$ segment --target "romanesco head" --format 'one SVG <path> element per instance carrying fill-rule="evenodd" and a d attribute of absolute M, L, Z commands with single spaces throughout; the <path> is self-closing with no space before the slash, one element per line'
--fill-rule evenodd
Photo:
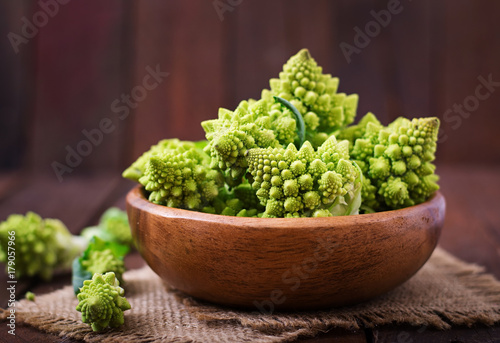
<path fill-rule="evenodd" d="M 29 212 L 25 215 L 14 214 L 9 216 L 6 221 L 0 223 L 0 261 L 7 263 L 8 258 L 8 246 L 15 248 L 16 254 L 15 267 L 17 277 L 29 276 L 39 276 L 46 280 L 50 280 L 55 269 L 69 267 L 72 261 L 85 247 L 83 242 L 80 242 L 72 235 L 61 221 L 54 219 L 43 219 L 38 215 L 32 212 Z"/>
<path fill-rule="evenodd" d="M 82 266 L 88 271 L 92 274 L 98 273 L 103 274 L 109 272 L 114 272 L 119 281 L 120 281 L 125 270 L 123 259 L 119 258 L 109 249 L 104 250 L 98 250 L 90 251 L 87 259 L 82 261 Z"/>
<path fill-rule="evenodd" d="M 295 121 L 291 115 L 278 117 L 281 112 L 272 109 L 280 105 L 274 105 L 272 99 L 262 99 L 258 101 L 242 101 L 234 112 L 224 109 L 219 109 L 219 119 L 202 122 L 202 126 L 206 133 L 206 137 L 209 142 L 205 150 L 212 158 L 211 167 L 219 169 L 223 171 L 230 170 L 232 175 L 233 179 L 241 179 L 247 167 L 245 152 L 249 149 L 259 147 L 277 147 L 285 142 L 294 141 L 296 134 Z"/>
<path fill-rule="evenodd" d="M 265 209 L 263 217 L 290 217 L 325 216 L 327 212 L 331 215 L 337 215 L 357 213 L 361 188 L 361 173 L 357 167 L 350 162 L 348 152 L 346 148 L 347 142 L 337 142 L 333 135 L 316 150 L 312 146 L 307 140 L 298 151 L 292 143 L 286 148 L 250 149 L 247 154 L 249 170 L 253 180 L 252 186 Z"/>
<path fill-rule="evenodd" d="M 327 74 L 323 74 L 322 69 L 311 56 L 307 49 L 303 49 L 291 57 L 283 67 L 278 79 L 270 79 L 270 86 L 272 95 L 278 96 L 291 102 L 304 116 L 308 138 L 317 147 L 327 138 L 328 134 L 353 122 L 356 114 L 358 99 L 356 94 L 348 95 L 341 93 L 337 93 L 339 79 Z"/>
<path fill-rule="evenodd" d="M 171 151 L 175 150 L 180 153 L 190 150 L 195 148 L 195 143 L 187 141 L 181 141 L 178 139 L 165 139 L 160 141 L 155 145 L 151 146 L 149 150 L 144 153 L 129 167 L 122 173 L 122 177 L 130 179 L 134 181 L 137 181 L 143 176 L 146 169 L 146 166 L 151 156 L 159 154 L 167 150 Z"/>
<path fill-rule="evenodd" d="M 159 154 L 152 154 L 149 158 L 146 164 L 146 168 L 142 177 L 140 177 L 139 181 L 149 193 L 149 200 L 155 203 L 172 207 L 189 209 L 194 210 L 203 208 L 204 204 L 217 196 L 218 190 L 223 184 L 223 178 L 220 172 L 210 169 L 208 156 L 200 149 L 193 146 L 193 148 L 182 152 L 178 149 L 167 149 Z"/>
<path fill-rule="evenodd" d="M 130 227 L 128 221 L 127 213 L 115 207 L 111 207 L 103 213 L 100 220 L 99 227 L 111 236 L 113 240 L 121 244 L 132 246 L 132 236 Z"/>
<path fill-rule="evenodd" d="M 348 136 L 354 131 L 354 143 L 351 152 L 351 156 L 360 166 L 366 177 L 369 181 L 364 181 L 363 203 L 374 210 L 378 210 L 386 208 L 393 209 L 411 206 L 425 201 L 440 187 L 436 184 L 438 177 L 434 174 L 435 166 L 431 163 L 435 157 L 437 137 L 439 126 L 439 119 L 434 117 L 413 119 L 398 118 L 386 127 L 382 126 L 372 115 L 366 115 L 354 129 L 349 128 Z M 340 136 L 347 134 L 342 132 Z"/>
<path fill-rule="evenodd" d="M 124 316 L 123 312 L 131 308 L 130 304 L 124 296 L 124 292 L 123 288 L 119 287 L 119 282 L 112 271 L 103 275 L 99 273 L 94 274 L 91 280 L 86 280 L 77 297 L 79 302 L 76 308 L 76 310 L 82 313 L 82 321 L 91 325 L 93 331 L 101 331 L 109 327 L 114 328 L 123 325 L 124 321 Z"/>

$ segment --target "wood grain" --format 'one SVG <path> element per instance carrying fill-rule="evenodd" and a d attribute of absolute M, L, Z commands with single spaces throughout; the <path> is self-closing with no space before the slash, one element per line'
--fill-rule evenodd
<path fill-rule="evenodd" d="M 228 217 L 170 208 L 153 204 L 145 199 L 141 188 L 136 187 L 127 196 L 127 210 L 132 231 L 137 248 L 150 267 L 170 285 L 195 297 L 221 304 L 258 308 L 262 307 L 291 310 L 314 309 L 357 303 L 387 292 L 408 279 L 426 262 L 436 245 L 444 219 L 445 205 L 444 198 L 438 193 L 428 202 L 407 209 L 355 216 L 326 218 L 272 219 Z"/>
<path fill-rule="evenodd" d="M 111 109 L 111 103 L 120 97 L 127 80 L 127 73 L 131 73 L 129 65 L 122 65 L 122 61 L 130 62 L 128 57 L 121 58 L 129 53 L 122 41 L 122 33 L 130 23 L 130 19 L 125 17 L 127 3 L 116 0 L 104 2 L 92 0 L 85 2 L 70 2 L 59 7 L 58 14 L 49 20 L 46 26 L 42 27 L 30 43 L 36 47 L 35 53 L 32 57 L 36 71 L 31 82 L 35 92 L 34 107 L 27 123 L 30 147 L 28 152 L 29 166 L 40 172 L 54 173 L 50 164 L 54 161 L 71 166 L 66 162 L 67 146 L 75 150 L 80 142 L 89 139 L 83 134 L 83 130 L 91 131 L 98 130 L 101 120 L 106 118 L 114 123 L 114 130 L 94 140 L 99 144 L 92 144 L 91 153 L 87 156 L 83 154 L 82 162 L 77 165 L 71 175 L 79 174 L 87 170 L 121 169 L 119 158 L 121 147 L 127 140 L 122 135 L 126 122 L 120 121 Z M 33 11 L 41 11 L 37 3 Z M 125 37 L 127 45 L 131 37 Z"/>
<path fill-rule="evenodd" d="M 453 168 L 440 166 L 437 171 L 441 176 L 440 182 L 443 193 L 447 200 L 447 213 L 439 244 L 458 257 L 467 261 L 487 265 L 487 271 L 492 272 L 500 279 L 498 268 L 500 241 L 493 239 L 500 228 L 500 213 L 497 209 L 500 185 L 500 170 L 496 168 L 458 166 Z M 336 330 L 318 334 L 316 338 L 302 338 L 297 341 L 312 342 L 327 342 L 331 341 L 348 342 L 389 342 L 427 342 L 431 343 L 452 342 L 497 342 L 500 338 L 497 326 L 490 328 L 481 327 L 469 328 L 456 327 L 446 331 L 439 331 L 394 325 L 368 330 L 355 332 Z M 27 207 L 38 210 L 43 206 L 34 199 L 29 200 L 35 193 L 48 188 L 42 184 L 50 180 L 45 178 L 32 178 L 30 183 L 16 183 L 9 187 L 0 187 L 0 207 L 4 213 L 19 213 L 25 211 Z M 96 218 L 111 204 L 124 207 L 125 202 L 124 195 L 127 185 L 116 185 L 117 189 L 103 197 L 107 199 L 95 207 L 87 208 L 80 214 L 71 211 L 65 217 L 65 223 L 70 227 L 78 227 L 82 220 L 80 215 L 88 215 L 88 222 L 83 225 L 91 225 L 96 223 L 92 218 Z M 16 332 L 19 342 L 73 342 L 66 339 L 43 333 L 28 326 L 18 326 Z M 90 178 L 77 178 L 72 188 L 80 191 L 80 203 L 90 202 L 94 200 L 102 184 L 94 181 Z M 43 291 L 60 287 L 61 283 L 56 280 L 51 283 L 42 283 L 36 280 L 24 280 L 17 285 L 24 290 L 34 290 L 37 295 L 41 295 Z M 46 212 L 61 215 L 67 212 L 67 200 L 55 195 L 54 200 L 44 205 Z M 129 268 L 141 267 L 145 262 L 137 254 L 127 257 L 126 263 Z M 3 325 L 0 328 L 0 341 L 12 342 Z M 10 175 L 0 175 L 0 184 L 7 185 L 13 180 Z M 32 188 L 34 193 L 27 193 L 13 201 L 22 190 Z M 31 177 L 19 175 L 18 180 L 27 180 Z M 0 278 L 0 284 L 4 284 L 4 278 Z M 469 197 L 471 201 L 462 201 Z M 22 297 L 24 293 L 20 292 L 18 296 Z"/>

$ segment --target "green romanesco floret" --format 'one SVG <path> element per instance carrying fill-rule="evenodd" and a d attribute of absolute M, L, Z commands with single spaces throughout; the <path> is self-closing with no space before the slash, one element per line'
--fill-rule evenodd
<path fill-rule="evenodd" d="M 114 272 L 104 274 L 96 273 L 91 280 L 86 280 L 77 297 L 79 302 L 76 308 L 76 310 L 82 313 L 82 321 L 91 325 L 93 331 L 101 331 L 109 327 L 114 328 L 118 327 L 124 324 L 124 311 L 128 310 L 132 307 L 124 296 L 124 290 L 119 286 L 119 282 L 116 278 Z"/>
<path fill-rule="evenodd" d="M 434 117 L 409 120 L 404 118 L 399 118 L 385 128 L 369 114 L 363 118 L 357 128 L 348 128 L 363 134 L 355 139 L 351 154 L 351 158 L 359 164 L 367 180 L 363 192 L 363 205 L 373 210 L 395 209 L 410 206 L 424 202 L 440 187 L 437 185 L 438 177 L 434 172 L 436 167 L 431 163 L 435 158 L 436 145 L 439 126 L 439 119 Z"/>
<path fill-rule="evenodd" d="M 111 207 L 103 213 L 97 226 L 88 227 L 83 230 L 80 235 L 90 240 L 94 235 L 104 240 L 115 242 L 126 245 L 132 246 L 132 237 L 130 227 L 128 221 L 127 213 L 115 207 Z"/>
<path fill-rule="evenodd" d="M 155 145 L 151 146 L 149 150 L 144 153 L 129 167 L 122 173 L 122 177 L 138 182 L 139 180 L 144 174 L 148 162 L 153 155 L 159 155 L 166 151 L 175 151 L 179 153 L 198 148 L 198 143 L 187 141 L 182 141 L 178 139 L 165 139 L 160 141 Z"/>
<path fill-rule="evenodd" d="M 93 274 L 98 273 L 103 274 L 109 272 L 114 272 L 119 281 L 122 282 L 122 276 L 125 271 L 125 268 L 123 258 L 119 258 L 113 253 L 111 249 L 106 249 L 101 251 L 91 251 L 88 256 L 88 259 L 82 261 L 82 266 L 93 275 Z"/>
<path fill-rule="evenodd" d="M 314 147 L 321 145 L 332 132 L 353 122 L 356 114 L 358 99 L 358 94 L 347 95 L 343 93 L 337 93 L 339 79 L 328 74 L 323 74 L 322 69 L 311 56 L 307 49 L 302 49 L 295 55 L 291 57 L 283 67 L 283 71 L 279 73 L 279 78 L 270 80 L 271 95 L 280 97 L 289 101 L 302 113 L 306 126 L 306 139 L 310 141 Z"/>
<path fill-rule="evenodd" d="M 109 241 L 101 239 L 99 236 L 93 236 L 90 240 L 87 248 L 82 254 L 82 255 L 74 259 L 72 267 L 72 283 L 75 294 L 79 293 L 80 289 L 83 285 L 85 280 L 90 280 L 95 273 L 100 273 L 113 272 L 123 284 L 122 275 L 125 272 L 124 259 L 129 251 L 129 246 L 118 243 L 115 241 Z"/>
<path fill-rule="evenodd" d="M 297 116 L 291 109 L 277 102 L 274 97 L 279 97 L 287 101 L 296 108 L 304 125 L 305 139 L 309 140 L 314 147 L 320 146 L 334 130 L 344 127 L 352 122 L 356 113 L 358 98 L 356 94 L 347 96 L 343 93 L 337 93 L 338 79 L 322 73 L 322 68 L 318 66 L 307 50 L 304 49 L 288 60 L 278 78 L 270 80 L 270 90 L 264 89 L 259 100 L 242 101 L 234 111 L 220 108 L 218 118 L 202 122 L 209 144 L 206 149 L 212 159 L 211 167 L 230 173 L 233 179 L 237 179 L 235 185 L 239 183 L 247 167 L 245 156 L 246 151 L 253 148 L 271 148 L 285 147 L 293 142 L 298 147 L 302 145 L 300 127 Z"/>
<path fill-rule="evenodd" d="M 361 138 L 365 135 L 368 124 L 372 127 L 378 128 L 382 128 L 382 124 L 380 122 L 373 113 L 369 112 L 364 116 L 362 117 L 358 124 L 354 125 L 338 130 L 334 133 L 337 139 L 342 140 L 348 140 L 350 149 L 352 150 L 354 143 L 357 139 Z"/>
<path fill-rule="evenodd" d="M 262 213 L 264 209 L 256 195 L 256 191 L 252 187 L 246 179 L 244 182 L 233 188 L 224 187 L 219 190 L 219 195 L 211 202 L 209 207 L 208 205 L 201 210 L 206 213 L 245 217 L 256 217 L 260 213 Z"/>
<path fill-rule="evenodd" d="M 37 213 L 29 212 L 25 215 L 13 214 L 8 217 L 6 221 L 0 223 L 0 260 L 8 265 L 8 246 L 14 247 L 16 252 L 15 267 L 16 277 L 29 276 L 39 276 L 46 280 L 50 280 L 55 270 L 69 268 L 73 259 L 83 251 L 88 243 L 85 239 L 77 236 L 73 236 L 62 222 L 56 219 L 42 219 Z"/>
<path fill-rule="evenodd" d="M 272 105 L 263 99 L 258 101 L 242 101 L 234 112 L 226 109 L 220 109 L 218 119 L 201 122 L 206 133 L 206 137 L 209 142 L 205 150 L 211 157 L 211 167 L 230 172 L 231 179 L 238 179 L 239 184 L 247 166 L 244 156 L 248 149 L 259 147 L 281 147 L 280 136 L 283 141 L 293 141 L 295 137 L 295 120 L 290 117 L 277 118 L 275 111 L 271 110 Z"/>
<path fill-rule="evenodd" d="M 25 299 L 29 301 L 33 301 L 34 302 L 36 297 L 34 293 L 30 291 L 27 291 L 25 295 Z"/>
<path fill-rule="evenodd" d="M 201 144 L 187 142 L 186 144 L 192 146 L 188 149 L 184 148 L 165 149 L 160 153 L 151 154 L 146 163 L 144 173 L 138 180 L 145 188 L 148 193 L 149 200 L 154 203 L 179 208 L 194 210 L 199 210 L 218 195 L 218 190 L 224 183 L 223 175 L 219 171 L 209 168 L 210 159 L 203 151 Z"/>
<path fill-rule="evenodd" d="M 292 144 L 285 148 L 250 149 L 246 155 L 249 167 L 248 171 L 253 180 L 252 186 L 265 209 L 262 217 L 302 217 L 344 215 L 357 214 L 360 204 L 362 175 L 358 167 L 349 160 L 348 141 L 337 142 L 335 137 L 331 136 L 316 151 L 307 140 L 299 150 Z"/>

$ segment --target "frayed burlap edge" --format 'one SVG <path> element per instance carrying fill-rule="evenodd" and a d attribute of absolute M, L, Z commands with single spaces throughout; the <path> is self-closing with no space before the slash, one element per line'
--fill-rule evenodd
<path fill-rule="evenodd" d="M 194 342 L 203 342 L 209 327 L 211 338 L 223 333 L 228 337 L 234 337 L 230 342 L 250 341 L 255 342 L 286 342 L 295 340 L 300 336 L 311 336 L 337 328 L 354 330 L 382 325 L 405 324 L 434 327 L 440 329 L 446 329 L 454 325 L 472 326 L 479 323 L 491 325 L 500 321 L 500 283 L 491 275 L 485 274 L 483 268 L 462 262 L 438 248 L 429 261 L 415 277 L 393 291 L 369 302 L 354 306 L 316 312 L 276 313 L 269 315 L 220 307 L 195 300 L 177 291 L 164 292 L 162 281 L 147 267 L 125 273 L 132 281 L 129 285 L 128 292 L 132 297 L 147 294 L 153 294 L 169 301 L 164 307 L 178 316 L 196 321 L 205 331 L 200 333 L 199 339 L 193 339 L 193 331 L 190 338 L 178 335 L 171 336 L 168 325 L 177 325 L 173 322 L 167 321 L 167 326 L 153 332 L 139 333 L 117 329 L 96 333 L 78 319 L 74 310 L 76 303 L 72 303 L 67 314 L 56 315 L 33 303 L 22 300 L 23 310 L 16 313 L 16 320 L 55 335 L 91 342 L 160 342 L 164 341 L 181 343 Z M 465 307 L 463 303 L 453 306 L 455 302 L 446 303 L 432 302 L 424 304 L 420 307 L 408 303 L 408 294 L 417 294 L 419 290 L 427 285 L 422 281 L 425 276 L 440 279 L 451 287 L 458 287 L 458 294 L 463 298 L 469 299 L 473 306 Z M 50 296 L 52 299 L 72 293 L 71 286 L 40 297 Z M 128 314 L 126 320 L 130 323 L 144 321 L 144 318 Z M 10 313 L 6 310 L 0 309 L 0 320 L 5 320 Z"/>
<path fill-rule="evenodd" d="M 409 308 L 402 304 L 393 303 L 388 306 L 383 305 L 398 292 L 402 293 L 411 284 L 412 279 L 394 291 L 369 302 L 358 305 L 318 312 L 284 313 L 277 312 L 270 315 L 252 312 L 240 311 L 229 308 L 222 309 L 217 306 L 199 301 L 179 293 L 178 296 L 183 302 L 191 313 L 201 320 L 220 322 L 237 322 L 242 325 L 268 333 L 279 332 L 285 327 L 292 328 L 304 328 L 311 333 L 326 331 L 334 327 L 355 330 L 383 325 L 400 324 L 407 324 L 415 326 L 427 326 L 439 329 L 449 329 L 453 325 L 470 327 L 476 324 L 494 325 L 500 321 L 500 282 L 493 276 L 484 272 L 484 268 L 473 264 L 468 264 L 437 248 L 427 265 L 415 276 L 413 281 L 418 280 L 419 274 L 425 273 L 427 269 L 436 266 L 437 271 L 445 277 L 453 279 L 459 285 L 481 300 L 486 305 L 478 308 L 442 308 L 440 304 Z"/>
<path fill-rule="evenodd" d="M 103 342 L 107 343 L 116 342 L 156 342 L 155 337 L 140 334 L 120 333 L 119 330 L 108 330 L 101 333 L 97 333 L 93 332 L 88 325 L 82 322 L 69 319 L 59 316 L 55 316 L 43 313 L 39 314 L 28 314 L 21 312 L 16 312 L 16 322 L 30 325 L 46 333 L 53 334 L 63 338 L 70 338 L 87 342 Z M 9 314 L 7 310 L 0 309 L 0 320 L 5 320 Z M 112 337 L 103 337 L 102 333 L 112 333 Z M 185 341 L 174 341 L 181 343 L 188 343 L 193 341 L 187 340 Z"/>

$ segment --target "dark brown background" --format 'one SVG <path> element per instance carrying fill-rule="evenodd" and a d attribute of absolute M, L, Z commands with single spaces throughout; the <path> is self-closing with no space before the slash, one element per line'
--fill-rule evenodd
<path fill-rule="evenodd" d="M 21 33 L 23 15 L 30 19 L 40 8 L 36 1 L 0 1 L 0 8 L 0 127 L 1 132 L 0 165 L 3 169 L 25 167 L 40 173 L 52 173 L 52 161 L 65 162 L 67 144 L 74 148 L 84 137 L 81 130 L 97 128 L 102 117 L 113 118 L 117 128 L 70 174 L 64 174 L 65 178 L 91 171 L 109 170 L 120 171 L 150 145 L 162 138 L 202 139 L 204 135 L 199 122 L 216 116 L 218 107 L 234 108 L 240 100 L 259 96 L 261 88 L 268 87 L 268 79 L 277 76 L 284 62 L 301 48 L 307 47 L 324 70 L 340 78 L 340 91 L 360 94 L 359 116 L 373 110 L 385 124 L 401 114 L 408 117 L 435 115 L 442 118 L 445 111 L 474 93 L 480 75 L 500 81 L 500 3 L 496 1 L 401 1 L 402 11 L 358 54 L 353 54 L 351 63 L 347 63 L 339 46 L 342 41 L 354 45 L 355 26 L 362 28 L 373 19 L 369 11 L 386 9 L 389 1 L 281 1 L 245 0 L 219 18 L 212 1 L 120 1 L 74 0 L 59 7 L 59 11 L 16 55 L 7 37 L 8 32 Z M 443 133 L 447 138 L 439 146 L 437 164 L 498 164 L 500 160 L 500 138 L 498 134 L 500 98 L 497 90 L 458 125 L 454 120 L 442 121 Z M 159 87 L 151 91 L 126 120 L 119 120 L 110 108 L 112 102 L 141 83 L 147 66 L 156 67 L 170 74 Z"/>

